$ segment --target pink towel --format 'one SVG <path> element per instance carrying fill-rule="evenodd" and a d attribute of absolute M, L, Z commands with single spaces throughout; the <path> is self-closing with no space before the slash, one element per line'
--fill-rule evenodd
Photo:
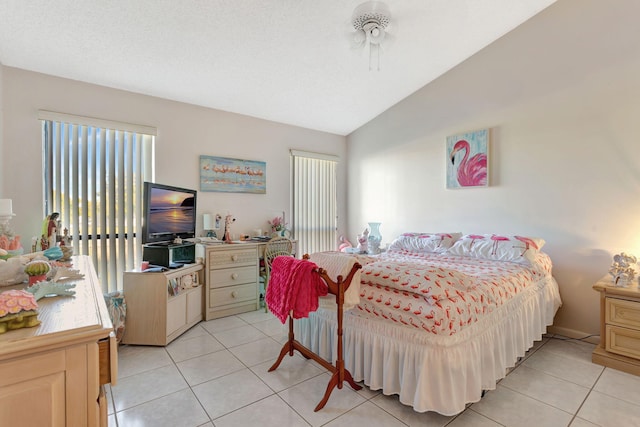
<path fill-rule="evenodd" d="M 318 266 L 309 261 L 286 256 L 279 256 L 274 259 L 267 289 L 265 300 L 271 312 L 284 324 L 291 311 L 294 318 L 300 318 L 307 317 L 310 312 L 317 310 L 318 306 L 318 297 L 327 294 L 328 290 L 326 284 L 317 273 L 312 272 Z"/>

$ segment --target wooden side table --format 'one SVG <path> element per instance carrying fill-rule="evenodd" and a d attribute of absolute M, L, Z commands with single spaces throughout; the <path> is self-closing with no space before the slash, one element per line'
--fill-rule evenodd
<path fill-rule="evenodd" d="M 600 306 L 601 338 L 599 346 L 595 348 L 592 354 L 592 362 L 619 370 L 640 376 L 640 292 L 637 279 L 626 287 L 619 287 L 615 286 L 610 276 L 606 276 L 598 281 L 592 288 L 600 293 Z"/>

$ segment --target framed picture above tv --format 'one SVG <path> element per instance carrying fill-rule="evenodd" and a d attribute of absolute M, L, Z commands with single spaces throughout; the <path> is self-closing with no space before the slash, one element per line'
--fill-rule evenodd
<path fill-rule="evenodd" d="M 200 191 L 245 193 L 266 194 L 266 162 L 200 155 Z"/>

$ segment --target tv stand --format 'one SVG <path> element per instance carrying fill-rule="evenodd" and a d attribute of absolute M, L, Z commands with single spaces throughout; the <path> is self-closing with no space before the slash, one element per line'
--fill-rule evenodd
<path fill-rule="evenodd" d="M 123 343 L 128 344 L 165 346 L 197 323 L 203 319 L 203 291 L 202 272 L 203 266 L 199 264 L 191 264 L 180 269 L 163 272 L 142 272 L 138 270 L 125 272 L 123 276 L 124 293 L 127 301 L 127 313 Z"/>

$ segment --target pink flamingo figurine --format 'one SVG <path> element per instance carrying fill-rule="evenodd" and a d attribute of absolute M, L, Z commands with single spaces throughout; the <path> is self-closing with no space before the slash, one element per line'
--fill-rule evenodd
<path fill-rule="evenodd" d="M 487 156 L 483 153 L 478 153 L 469 159 L 470 149 L 469 143 L 465 140 L 459 140 L 454 146 L 450 156 L 452 164 L 455 164 L 455 154 L 459 151 L 464 150 L 465 152 L 464 156 L 457 170 L 457 179 L 460 186 L 479 186 L 486 185 L 487 181 Z"/>
<path fill-rule="evenodd" d="M 231 225 L 237 220 L 231 215 L 226 215 L 225 218 L 225 226 L 224 230 L 223 239 L 221 239 L 227 243 L 231 243 L 231 232 L 230 234 Z"/>
<path fill-rule="evenodd" d="M 339 237 L 340 243 L 338 250 L 341 252 L 347 252 L 347 249 L 353 247 L 350 241 L 347 239 L 342 235 Z"/>

